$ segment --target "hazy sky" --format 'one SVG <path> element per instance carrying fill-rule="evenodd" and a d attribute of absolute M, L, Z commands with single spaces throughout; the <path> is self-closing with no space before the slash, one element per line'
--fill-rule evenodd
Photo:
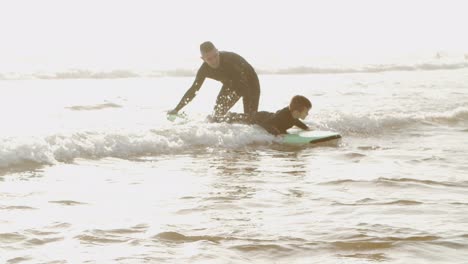
<path fill-rule="evenodd" d="M 198 47 L 201 41 L 211 40 L 222 50 L 236 51 L 257 66 L 305 64 L 316 57 L 331 57 L 337 59 L 360 59 L 442 51 L 468 53 L 468 35 L 465 30 L 468 23 L 467 9 L 468 2 L 444 0 L 438 1 L 395 0 L 387 1 L 333 1 L 329 0 L 319 1 L 306 0 L 270 1 L 239 0 L 235 1 L 187 0 L 154 1 L 124 0 L 81 0 L 73 1 L 57 0 L 25 1 L 19 0 L 0 2 L 0 31 L 2 35 L 0 46 L 0 70 L 28 67 L 137 68 L 195 68 L 200 64 Z"/>

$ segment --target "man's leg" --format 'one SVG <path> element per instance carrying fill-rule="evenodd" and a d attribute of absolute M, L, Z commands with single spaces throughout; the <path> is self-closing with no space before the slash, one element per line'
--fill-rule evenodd
<path fill-rule="evenodd" d="M 244 114 L 251 115 L 258 111 L 259 102 L 260 94 L 260 86 L 259 81 L 257 76 L 255 74 L 245 88 L 245 94 L 243 97 Z"/>
<path fill-rule="evenodd" d="M 224 117 L 223 115 L 222 121 L 229 123 L 234 123 L 247 124 L 251 124 L 250 118 L 246 114 L 240 113 L 228 112 Z"/>
<path fill-rule="evenodd" d="M 223 86 L 217 97 L 213 115 L 214 121 L 217 121 L 223 117 L 235 104 L 239 99 L 240 97 L 236 91 L 225 85 L 223 85 Z"/>

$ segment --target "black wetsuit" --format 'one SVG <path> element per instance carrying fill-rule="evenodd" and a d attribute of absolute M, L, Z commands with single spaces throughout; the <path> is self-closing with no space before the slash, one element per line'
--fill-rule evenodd
<path fill-rule="evenodd" d="M 258 112 L 253 115 L 251 122 L 257 124 L 261 126 L 270 133 L 275 135 L 282 134 L 286 134 L 288 129 L 294 126 L 298 127 L 305 130 L 309 127 L 298 119 L 293 117 L 289 107 L 282 108 L 284 109 L 279 110 L 275 113 L 263 111 Z"/>
<path fill-rule="evenodd" d="M 228 123 L 256 124 L 262 127 L 270 133 L 276 135 L 282 134 L 286 134 L 288 129 L 294 126 L 296 126 L 302 129 L 307 130 L 309 127 L 298 119 L 293 117 L 289 107 L 286 107 L 274 113 L 265 111 L 260 111 L 253 114 L 249 115 L 238 113 L 230 112 L 226 114 L 222 120 Z"/>
<path fill-rule="evenodd" d="M 223 85 L 217 97 L 214 109 L 214 116 L 219 117 L 224 116 L 242 96 L 243 98 L 244 113 L 250 115 L 258 111 L 260 91 L 259 79 L 253 67 L 243 58 L 234 52 L 219 51 L 220 60 L 220 65 L 217 69 L 210 67 L 205 61 L 201 66 L 198 71 L 195 79 L 192 85 L 187 91 L 174 110 L 178 111 L 192 100 L 204 82 L 205 78 L 210 78 L 222 82 Z"/>

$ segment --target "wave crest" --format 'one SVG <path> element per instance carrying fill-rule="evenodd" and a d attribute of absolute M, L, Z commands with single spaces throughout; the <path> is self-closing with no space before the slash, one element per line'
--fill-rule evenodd
<path fill-rule="evenodd" d="M 175 153 L 199 147 L 213 147 L 234 148 L 256 143 L 265 143 L 273 141 L 273 137 L 265 132 L 260 132 L 260 129 L 251 126 L 235 124 L 201 124 L 195 122 L 178 126 L 176 130 L 172 129 L 155 129 L 136 132 L 123 131 L 119 132 L 93 131 L 76 132 L 67 134 L 55 134 L 41 138 L 37 137 L 31 138 L 0 138 L 0 168 L 19 167 L 33 163 L 39 165 L 51 165 L 60 162 L 72 162 L 75 158 L 97 159 L 111 157 L 128 159 L 136 157 Z"/>
<path fill-rule="evenodd" d="M 337 112 L 327 113 L 317 117 L 315 121 L 320 129 L 338 131 L 344 134 L 352 134 L 363 135 L 380 134 L 390 130 L 396 130 L 419 124 L 422 125 L 456 124 L 468 120 L 468 107 L 457 107 L 457 108 L 443 112 L 415 113 L 398 113 L 382 115 L 360 115 Z"/>

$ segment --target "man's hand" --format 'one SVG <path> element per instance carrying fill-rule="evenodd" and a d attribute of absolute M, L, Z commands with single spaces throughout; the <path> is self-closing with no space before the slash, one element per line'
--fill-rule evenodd
<path fill-rule="evenodd" d="M 178 114 L 178 111 L 175 109 L 171 110 L 166 113 L 169 115 L 174 115 Z"/>

